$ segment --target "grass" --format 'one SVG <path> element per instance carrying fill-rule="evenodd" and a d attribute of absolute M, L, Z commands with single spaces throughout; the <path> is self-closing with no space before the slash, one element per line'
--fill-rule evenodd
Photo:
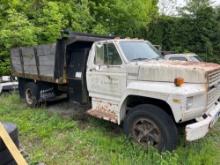
<path fill-rule="evenodd" d="M 65 119 L 59 116 L 55 113 L 49 113 L 46 109 L 48 108 L 31 109 L 26 106 L 19 98 L 16 94 L 0 96 L 0 121 L 8 121 L 16 123 L 20 132 L 20 142 L 29 155 L 29 164 L 37 164 L 37 162 L 43 162 L 48 165 L 70 165 L 85 164 L 94 165 L 98 164 L 103 165 L 131 165 L 135 164 L 146 165 L 180 165 L 207 165 L 220 164 L 220 123 L 217 124 L 207 137 L 193 143 L 185 144 L 182 136 L 180 145 L 175 151 L 171 152 L 159 153 L 153 149 L 145 150 L 125 137 L 120 128 L 108 122 L 92 118 L 86 118 L 82 120 L 74 119 Z"/>

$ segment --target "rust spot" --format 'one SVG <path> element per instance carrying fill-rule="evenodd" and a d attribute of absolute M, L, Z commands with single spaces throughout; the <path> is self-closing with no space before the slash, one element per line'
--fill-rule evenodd
<path fill-rule="evenodd" d="M 203 69 L 207 71 L 208 71 L 212 70 L 211 71 L 220 69 L 220 65 L 218 64 L 213 63 L 201 62 L 184 61 L 163 61 L 162 63 L 166 64 L 173 65 L 183 66 L 191 68 L 199 68 Z"/>
<path fill-rule="evenodd" d="M 88 114 L 95 117 L 109 121 L 114 122 L 112 123 L 117 123 L 117 115 L 113 112 L 110 110 L 110 106 L 99 105 L 96 109 L 91 109 L 86 112 Z"/>
<path fill-rule="evenodd" d="M 209 74 L 220 70 L 220 66 L 219 64 L 203 62 L 199 62 L 185 61 L 176 61 L 168 60 L 164 60 L 162 61 L 147 61 L 146 63 L 155 65 L 156 63 L 158 67 L 159 66 L 165 66 L 169 68 L 170 67 L 177 67 L 194 70 L 196 69 L 205 71 L 206 73 L 206 77 Z"/>

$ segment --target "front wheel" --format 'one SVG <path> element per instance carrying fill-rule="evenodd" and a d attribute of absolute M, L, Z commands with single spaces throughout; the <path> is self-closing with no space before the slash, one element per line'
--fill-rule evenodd
<path fill-rule="evenodd" d="M 124 130 L 126 134 L 130 137 L 131 137 L 145 148 L 152 146 L 156 148 L 160 151 L 168 150 L 172 150 L 176 148 L 178 141 L 178 132 L 175 124 L 170 116 L 161 109 L 160 108 L 153 105 L 145 104 L 143 105 L 139 105 L 135 107 L 129 111 L 126 118 L 124 122 Z"/>

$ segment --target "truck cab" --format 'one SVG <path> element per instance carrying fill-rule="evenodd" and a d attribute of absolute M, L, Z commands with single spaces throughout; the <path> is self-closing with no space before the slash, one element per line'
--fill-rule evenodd
<path fill-rule="evenodd" d="M 94 38 L 94 36 L 80 36 L 76 35 L 70 40 L 61 42 L 61 44 L 46 46 L 40 46 L 29 48 L 16 48 L 11 51 L 12 71 L 15 75 L 19 77 L 19 89 L 21 97 L 25 98 L 28 105 L 35 105 L 47 96 L 52 96 L 59 92 L 67 93 L 69 97 L 76 101 L 89 104 L 90 108 L 87 110 L 87 114 L 122 126 L 126 135 L 132 138 L 137 142 L 145 147 L 153 146 L 162 151 L 175 149 L 179 141 L 177 126 L 181 123 L 192 121 L 191 123 L 185 126 L 186 141 L 193 141 L 205 136 L 217 121 L 220 115 L 220 65 L 211 63 L 203 63 L 180 61 L 170 61 L 164 60 L 159 51 L 148 41 L 135 39 L 105 38 Z M 30 66 L 36 67 L 36 74 L 33 76 L 33 70 Z M 45 60 L 51 58 L 49 65 L 45 65 Z M 50 64 L 52 69 L 45 70 Z M 21 59 L 19 64 L 17 59 Z M 28 68 L 24 67 L 28 64 Z M 49 76 L 45 76 L 46 72 Z"/>

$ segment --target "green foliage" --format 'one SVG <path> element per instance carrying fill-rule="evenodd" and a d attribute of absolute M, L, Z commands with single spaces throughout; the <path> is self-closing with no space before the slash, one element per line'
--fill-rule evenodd
<path fill-rule="evenodd" d="M 126 0 L 128 1 L 122 0 L 113 0 L 109 1 L 103 0 L 92 0 L 90 3 L 91 13 L 96 22 L 100 23 L 104 28 L 105 26 L 106 31 L 114 35 L 128 36 L 133 37 L 140 37 L 144 35 L 147 25 L 156 17 L 158 13 L 157 2 L 156 0 Z"/>
<path fill-rule="evenodd" d="M 0 75 L 9 75 L 10 73 L 10 62 L 8 58 L 7 59 L 3 61 L 4 60 L 0 60 Z M 7 55 L 7 53 L 6 53 L 3 55 Z"/>
<path fill-rule="evenodd" d="M 2 21 L 2 19 L 0 19 L 0 70 L 0 75 L 6 75 L 10 73 L 9 50 L 10 48 L 22 45 L 33 45 L 37 43 L 37 38 L 35 34 L 36 29 L 33 25 L 27 18 L 24 14 L 20 13 L 13 9 L 9 9 L 2 13 L 0 15 L 5 15 L 5 21 Z"/>
<path fill-rule="evenodd" d="M 187 6 L 183 8 L 180 12 L 181 15 L 179 17 L 167 16 L 161 16 L 153 22 L 150 25 L 148 29 L 147 38 L 151 40 L 153 43 L 162 45 L 163 49 L 168 50 L 172 50 L 178 52 L 193 52 L 197 53 L 206 60 L 214 62 L 220 63 L 220 19 L 220 13 L 218 8 L 216 9 L 210 6 L 209 0 L 204 0 L 200 1 L 196 0 L 190 0 Z"/>
<path fill-rule="evenodd" d="M 26 16 L 20 13 L 13 9 L 9 9 L 8 11 L 7 9 L 7 15 L 6 20 L 7 18 L 7 23 L 3 23 L 0 30 L 0 44 L 6 48 L 9 48 L 21 45 L 29 45 L 36 44 L 35 28 L 28 20 Z"/>
<path fill-rule="evenodd" d="M 64 17 L 62 13 L 60 13 L 59 6 L 57 3 L 53 2 L 48 2 L 41 8 L 43 9 L 38 9 L 38 10 L 35 16 L 34 21 L 35 26 L 37 26 L 37 29 L 38 43 L 50 42 L 54 42 L 60 35 L 60 30 L 65 27 L 65 20 L 63 20 L 63 16 Z"/>

